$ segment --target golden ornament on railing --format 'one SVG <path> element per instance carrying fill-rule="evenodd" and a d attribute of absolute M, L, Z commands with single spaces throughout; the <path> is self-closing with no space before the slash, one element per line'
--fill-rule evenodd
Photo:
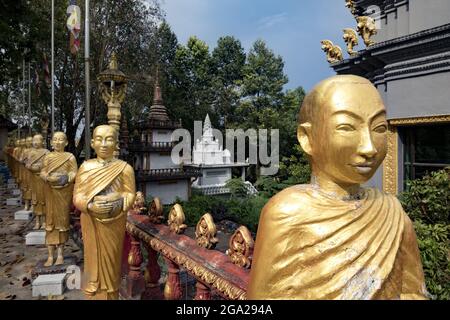
<path fill-rule="evenodd" d="M 350 56 L 354 56 L 357 55 L 357 51 L 354 51 L 353 48 L 359 44 L 358 37 L 356 31 L 350 28 L 346 28 L 342 31 L 344 32 L 343 38 L 347 46 L 347 51 Z"/>
<path fill-rule="evenodd" d="M 372 18 L 368 16 L 361 16 L 356 18 L 358 24 L 357 25 L 357 30 L 359 34 L 363 39 L 367 47 L 374 45 L 376 43 L 375 41 L 370 39 L 372 37 L 377 34 L 377 30 L 375 20 Z"/>
<path fill-rule="evenodd" d="M 322 50 L 327 54 L 327 61 L 330 63 L 335 63 L 343 60 L 343 58 L 342 49 L 338 46 L 333 44 L 333 42 L 329 40 L 322 40 L 321 42 L 322 46 Z"/>
<path fill-rule="evenodd" d="M 168 219 L 168 225 L 171 231 L 177 234 L 183 234 L 185 229 L 187 228 L 187 224 L 184 224 L 185 220 L 185 216 L 182 208 L 180 204 L 175 204 L 170 211 Z"/>
<path fill-rule="evenodd" d="M 254 245 L 254 241 L 250 232 L 245 226 L 240 226 L 235 232 L 232 236 L 229 241 L 229 248 L 226 253 L 230 258 L 233 263 L 241 267 L 246 268 L 251 268 L 252 257 Z"/>
<path fill-rule="evenodd" d="M 163 212 L 163 207 L 159 198 L 155 197 L 157 198 L 153 198 L 153 199 L 150 206 L 148 210 L 149 221 L 155 224 L 161 224 L 164 219 Z"/>
<path fill-rule="evenodd" d="M 208 249 L 214 249 L 219 240 L 215 237 L 217 233 L 217 229 L 212 218 L 211 214 L 207 213 L 202 216 L 196 227 L 195 236 L 196 236 L 197 244 L 201 247 Z"/>

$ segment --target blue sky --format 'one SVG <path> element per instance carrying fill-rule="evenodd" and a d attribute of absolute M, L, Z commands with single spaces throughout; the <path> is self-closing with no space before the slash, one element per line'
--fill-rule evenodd
<path fill-rule="evenodd" d="M 319 80 L 335 74 L 326 61 L 325 53 L 321 51 L 320 40 L 328 39 L 341 46 L 346 58 L 345 44 L 342 39 L 343 29 L 349 27 L 355 28 L 355 22 L 350 12 L 345 6 L 345 0 L 162 0 L 162 6 L 166 13 L 166 18 L 178 38 L 179 42 L 185 44 L 190 36 L 194 35 L 208 44 L 211 51 L 216 45 L 217 39 L 222 36 L 231 35 L 240 40 L 247 52 L 255 40 L 262 38 L 274 52 L 282 56 L 285 63 L 285 73 L 290 77 L 286 88 L 294 88 L 302 85 L 306 90 L 310 90 Z"/>

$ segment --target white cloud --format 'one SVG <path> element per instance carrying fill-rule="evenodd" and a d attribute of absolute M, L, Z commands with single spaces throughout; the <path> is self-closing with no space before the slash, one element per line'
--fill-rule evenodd
<path fill-rule="evenodd" d="M 263 18 L 258 21 L 258 29 L 265 29 L 270 28 L 287 20 L 287 14 L 288 13 L 284 12 L 282 13 L 281 13 L 269 16 Z"/>

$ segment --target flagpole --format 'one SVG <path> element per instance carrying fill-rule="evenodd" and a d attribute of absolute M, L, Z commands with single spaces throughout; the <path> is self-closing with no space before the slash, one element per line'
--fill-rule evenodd
<path fill-rule="evenodd" d="M 32 122 L 31 105 L 31 63 L 29 60 L 28 67 L 28 106 L 29 124 L 29 134 L 31 137 L 32 131 L 31 126 Z"/>
<path fill-rule="evenodd" d="M 89 0 L 85 0 L 85 82 L 86 80 L 85 89 L 86 100 L 85 111 L 85 160 L 90 159 L 90 142 L 91 138 L 90 125 L 90 64 L 89 58 L 90 54 L 90 44 L 89 40 L 90 32 L 89 6 Z"/>
<path fill-rule="evenodd" d="M 26 82 L 25 75 L 25 58 L 23 58 L 23 62 L 22 67 L 23 72 L 22 91 L 22 126 L 24 126 L 25 120 L 25 106 L 26 102 L 25 93 L 25 80 Z M 24 132 L 24 136 L 26 135 Z"/>
<path fill-rule="evenodd" d="M 52 12 L 51 25 L 51 76 L 51 110 L 52 136 L 53 136 L 55 129 L 54 98 L 54 0 L 52 0 L 52 7 L 51 14 Z"/>

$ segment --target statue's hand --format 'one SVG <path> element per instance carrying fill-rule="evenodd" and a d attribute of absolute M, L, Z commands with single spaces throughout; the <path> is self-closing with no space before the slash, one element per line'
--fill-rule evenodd
<path fill-rule="evenodd" d="M 91 202 L 88 206 L 88 209 L 93 213 L 97 215 L 101 215 L 102 216 L 107 215 L 112 211 L 113 207 L 113 203 L 103 200 L 99 200 L 101 201 L 95 201 Z"/>

